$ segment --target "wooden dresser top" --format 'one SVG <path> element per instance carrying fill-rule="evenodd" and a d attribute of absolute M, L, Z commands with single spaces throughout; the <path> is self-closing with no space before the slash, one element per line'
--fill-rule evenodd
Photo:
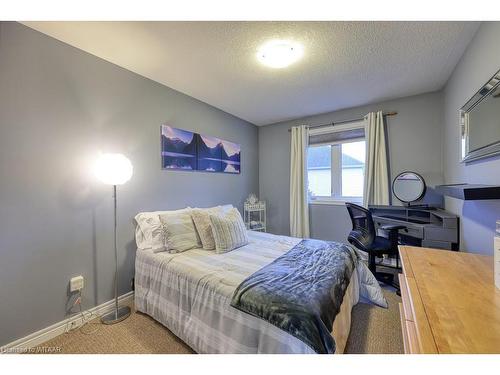
<path fill-rule="evenodd" d="M 416 286 L 416 291 L 412 292 L 411 299 L 420 300 L 413 302 L 423 307 L 416 323 L 421 326 L 430 327 L 428 339 L 433 340 L 438 353 L 500 353 L 500 291 L 494 286 L 493 257 L 467 253 L 422 248 L 406 246 L 400 246 L 400 251 L 404 272 L 407 279 Z M 419 315 L 417 306 L 415 315 Z M 428 320 L 428 324 L 422 320 Z"/>

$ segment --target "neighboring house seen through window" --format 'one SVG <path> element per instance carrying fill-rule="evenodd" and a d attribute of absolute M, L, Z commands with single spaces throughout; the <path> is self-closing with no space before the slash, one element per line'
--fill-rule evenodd
<path fill-rule="evenodd" d="M 363 198 L 364 173 L 365 165 L 365 140 L 359 136 L 359 131 L 356 138 L 336 140 L 327 143 L 323 142 L 310 145 L 308 149 L 308 159 L 307 163 L 308 173 L 308 187 L 310 196 L 312 201 L 322 201 L 326 202 L 341 201 L 362 202 Z M 323 140 L 344 138 L 338 134 L 332 137 L 326 134 L 322 135 Z"/>

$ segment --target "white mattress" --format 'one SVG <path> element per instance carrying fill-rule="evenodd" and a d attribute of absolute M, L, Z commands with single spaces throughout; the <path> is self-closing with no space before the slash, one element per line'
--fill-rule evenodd
<path fill-rule="evenodd" d="M 144 312 L 163 324 L 198 353 L 313 353 L 312 349 L 300 340 L 265 321 L 240 311 L 230 306 L 230 301 L 235 289 L 244 279 L 283 254 L 297 244 L 302 239 L 249 231 L 249 244 L 233 251 L 221 254 L 201 249 L 194 249 L 178 254 L 154 253 L 150 250 L 138 250 L 136 255 L 135 296 L 135 306 L 138 311 Z M 339 313 L 334 323 L 333 334 L 337 344 L 337 352 L 342 352 L 349 333 L 351 309 L 358 302 L 360 289 L 359 280 L 366 279 L 366 274 L 358 278 L 359 267 L 356 267 Z"/>

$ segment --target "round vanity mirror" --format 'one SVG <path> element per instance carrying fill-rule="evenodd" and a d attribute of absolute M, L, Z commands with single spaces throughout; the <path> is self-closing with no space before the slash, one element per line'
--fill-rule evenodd
<path fill-rule="evenodd" d="M 418 174 L 414 172 L 403 172 L 398 175 L 394 180 L 392 185 L 392 189 L 394 194 L 399 201 L 409 204 L 422 198 L 425 193 L 426 185 L 423 177 Z"/>

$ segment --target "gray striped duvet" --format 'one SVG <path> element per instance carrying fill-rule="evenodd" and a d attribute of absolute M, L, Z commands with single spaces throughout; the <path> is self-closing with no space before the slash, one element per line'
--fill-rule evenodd
<path fill-rule="evenodd" d="M 194 249 L 178 254 L 154 253 L 150 250 L 137 250 L 135 269 L 135 305 L 136 309 L 149 315 L 164 325 L 198 353 L 313 353 L 312 349 L 303 342 L 265 321 L 237 310 L 230 306 L 231 298 L 237 286 L 246 278 L 286 252 L 298 243 L 301 239 L 248 231 L 249 244 L 233 251 L 221 254 L 201 249 Z M 350 325 L 350 307 L 358 302 L 359 292 L 357 287 L 350 299 L 348 311 Z"/>

